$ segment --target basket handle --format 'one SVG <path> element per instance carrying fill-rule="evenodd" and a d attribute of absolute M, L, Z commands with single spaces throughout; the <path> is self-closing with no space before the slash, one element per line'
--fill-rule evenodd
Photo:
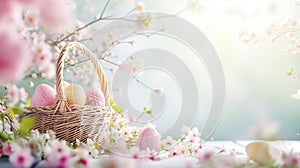
<path fill-rule="evenodd" d="M 98 75 L 98 77 L 100 81 L 100 87 L 104 95 L 105 99 L 106 106 L 108 106 L 109 93 L 108 92 L 108 86 L 106 78 L 103 70 L 97 59 L 91 51 L 86 47 L 82 44 L 78 42 L 69 42 L 71 43 L 67 43 L 61 51 L 58 58 L 57 62 L 56 73 L 56 81 L 57 79 L 56 86 L 56 91 L 57 93 L 56 98 L 57 100 L 56 107 L 59 108 L 59 112 L 61 112 L 61 113 L 66 110 L 67 107 L 70 111 L 66 102 L 66 97 L 64 93 L 63 83 L 63 79 L 64 59 L 65 55 L 68 50 L 72 48 L 76 48 L 76 49 L 81 51 L 89 57 L 95 68 Z"/>

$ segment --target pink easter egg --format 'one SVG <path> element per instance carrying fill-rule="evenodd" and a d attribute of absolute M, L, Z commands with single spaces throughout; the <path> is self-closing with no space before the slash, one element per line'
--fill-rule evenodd
<path fill-rule="evenodd" d="M 140 150 L 146 150 L 148 148 L 156 151 L 159 152 L 161 147 L 161 137 L 160 135 L 154 127 L 153 125 L 149 125 L 142 129 L 138 136 L 137 142 L 137 146 L 138 146 Z"/>
<path fill-rule="evenodd" d="M 99 106 L 104 107 L 105 105 L 105 98 L 103 93 L 100 88 L 95 88 L 91 90 L 88 90 L 86 93 L 86 104 L 88 105 L 95 106 Z"/>
<path fill-rule="evenodd" d="M 44 84 L 39 84 L 41 85 L 38 85 L 35 91 L 32 96 L 31 102 L 31 106 L 50 106 L 54 104 L 56 100 L 56 93 L 54 89 L 48 85 Z"/>

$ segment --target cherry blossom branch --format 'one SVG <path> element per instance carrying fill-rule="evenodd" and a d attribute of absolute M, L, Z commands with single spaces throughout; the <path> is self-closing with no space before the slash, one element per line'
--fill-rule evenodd
<path fill-rule="evenodd" d="M 105 11 L 108 6 L 110 2 L 110 0 L 107 0 L 107 1 L 101 13 L 100 18 L 103 18 L 103 16 L 105 12 Z"/>
<path fill-rule="evenodd" d="M 109 4 L 110 0 L 108 0 L 106 4 L 99 17 L 96 17 L 96 19 L 90 22 L 83 26 L 78 28 L 72 32 L 66 35 L 55 41 L 50 42 L 50 45 L 53 46 L 54 46 L 67 39 L 82 30 L 98 22 L 106 20 L 109 21 L 119 20 L 123 21 L 134 22 L 142 21 L 146 21 L 150 18 L 141 19 L 143 20 L 133 19 L 131 19 L 125 18 L 132 13 L 135 9 L 130 10 L 127 14 L 121 17 L 113 17 L 111 16 L 103 17 L 104 13 L 107 8 L 108 4 Z M 151 18 L 151 19 L 155 19 L 164 18 L 173 17 L 177 16 L 187 9 L 189 7 L 184 7 L 184 8 L 180 10 L 175 14 L 171 15 L 167 15 L 155 17 Z"/>
<path fill-rule="evenodd" d="M 136 35 L 148 37 L 148 38 L 153 35 L 157 34 L 163 31 L 164 30 L 158 30 L 160 31 L 148 32 L 137 32 L 135 31 L 121 37 L 111 42 L 108 46 L 103 54 L 102 53 L 100 57 L 97 58 L 110 63 L 109 60 L 105 59 L 107 57 L 107 53 L 112 47 L 117 45 L 120 44 L 128 43 L 132 45 L 133 41 L 123 42 L 122 40 L 126 39 L 130 37 L 132 37 Z M 89 59 L 82 59 L 84 60 L 79 61 L 76 63 L 77 65 L 85 62 L 89 61 Z M 70 68 L 68 67 L 76 66 L 74 65 L 67 65 L 63 68 L 65 69 Z M 118 66 L 119 66 L 119 64 L 113 63 L 111 64 Z M 91 38 L 87 38 L 87 40 L 91 40 L 93 38 L 89 37 Z"/>

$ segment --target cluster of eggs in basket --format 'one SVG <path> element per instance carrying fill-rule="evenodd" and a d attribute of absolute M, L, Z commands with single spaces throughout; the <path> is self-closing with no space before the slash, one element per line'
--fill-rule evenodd
<path fill-rule="evenodd" d="M 68 104 L 71 105 L 82 105 L 101 106 L 101 107 L 105 106 L 105 98 L 103 93 L 100 89 L 96 87 L 86 91 L 79 85 L 77 84 L 68 84 L 70 83 L 64 81 L 63 84 L 64 91 L 64 95 L 66 96 Z M 56 101 L 56 93 L 55 89 L 50 86 L 46 84 L 40 84 L 36 87 L 35 91 L 32 96 L 31 102 L 31 106 L 49 106 L 53 105 Z"/>

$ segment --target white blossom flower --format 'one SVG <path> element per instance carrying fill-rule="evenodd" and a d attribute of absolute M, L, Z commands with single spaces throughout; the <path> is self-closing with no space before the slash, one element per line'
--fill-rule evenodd
<path fill-rule="evenodd" d="M 286 34 L 285 32 L 285 37 L 290 41 L 294 41 L 296 38 L 296 34 L 293 32 L 287 32 Z"/>
<path fill-rule="evenodd" d="M 145 8 L 145 6 L 144 2 L 140 1 L 138 3 L 137 1 L 136 7 L 136 11 L 139 12 L 144 12 Z"/>
<path fill-rule="evenodd" d="M 134 136 L 132 134 L 131 131 L 131 127 L 124 127 L 120 129 L 120 137 L 121 137 L 126 141 L 127 141 Z"/>
<path fill-rule="evenodd" d="M 28 96 L 24 88 L 23 87 L 19 89 L 19 94 L 18 92 L 19 96 L 18 94 L 20 100 L 23 102 L 26 102 L 27 96 Z"/>
<path fill-rule="evenodd" d="M 170 136 L 167 136 L 165 140 L 164 138 L 162 141 L 162 144 L 164 149 L 168 149 L 172 147 L 176 142 L 177 141 L 173 140 L 174 139 Z"/>
<path fill-rule="evenodd" d="M 187 157 L 191 155 L 189 154 L 191 154 L 189 149 L 188 146 L 187 146 L 183 144 L 179 143 L 180 144 L 176 144 L 171 148 L 169 150 L 169 155 L 170 157 L 179 156 L 183 156 Z"/>
<path fill-rule="evenodd" d="M 125 138 L 120 137 L 119 138 L 115 140 L 114 146 L 115 148 L 114 147 L 114 152 L 121 153 L 123 154 L 127 152 L 128 151 L 128 147 L 125 140 L 123 139 Z"/>
<path fill-rule="evenodd" d="M 11 162 L 13 166 L 18 168 L 27 167 L 31 167 L 31 166 L 34 162 L 34 157 L 32 156 L 30 148 L 21 146 L 17 145 L 19 144 L 14 143 L 12 144 L 13 152 L 9 157 L 10 164 Z"/>
<path fill-rule="evenodd" d="M 19 90 L 16 85 L 11 85 L 13 86 L 9 87 L 8 92 L 8 98 L 11 104 L 14 104 L 18 102 L 19 100 Z"/>
<path fill-rule="evenodd" d="M 145 151 L 140 150 L 137 146 L 133 146 L 135 147 L 131 147 L 129 150 L 129 156 L 130 154 L 131 158 L 136 159 L 143 159 L 147 156 L 145 152 Z"/>
<path fill-rule="evenodd" d="M 95 144 L 96 142 L 88 138 L 87 141 L 87 150 L 92 157 L 97 157 L 99 154 L 99 152 L 96 148 Z"/>
<path fill-rule="evenodd" d="M 180 132 L 181 130 L 181 137 L 186 137 L 189 133 L 191 129 L 191 128 L 184 125 L 181 129 Z"/>
<path fill-rule="evenodd" d="M 38 9 L 28 9 L 25 13 L 24 22 L 27 27 L 33 29 L 37 29 L 38 27 L 39 20 L 39 16 L 40 14 Z"/>

